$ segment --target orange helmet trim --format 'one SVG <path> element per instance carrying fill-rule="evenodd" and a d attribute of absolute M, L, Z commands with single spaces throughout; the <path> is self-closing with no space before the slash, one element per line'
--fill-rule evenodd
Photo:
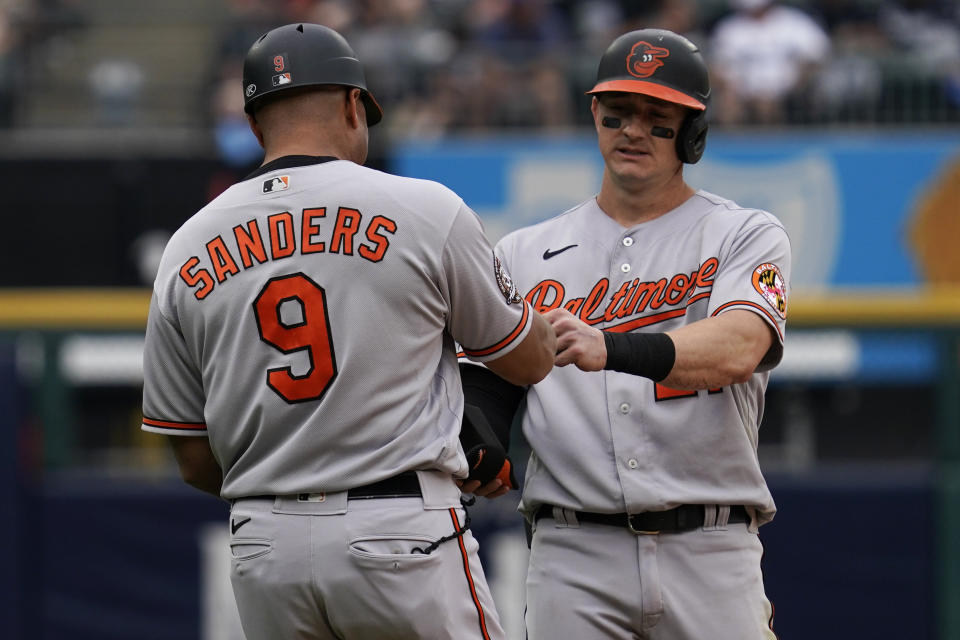
<path fill-rule="evenodd" d="M 586 94 L 594 94 L 608 92 L 640 93 L 698 110 L 705 110 L 706 106 L 698 100 L 680 91 L 655 83 L 647 81 L 627 79 L 620 79 L 600 82 Z"/>

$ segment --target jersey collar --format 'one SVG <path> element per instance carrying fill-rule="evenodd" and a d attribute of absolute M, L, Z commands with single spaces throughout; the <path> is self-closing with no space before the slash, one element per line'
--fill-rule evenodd
<path fill-rule="evenodd" d="M 248 180 L 275 170 L 303 166 L 326 163 L 325 162 L 340 160 L 338 158 L 331 156 L 288 155 L 277 158 L 261 166 L 245 177 L 243 180 Z"/>

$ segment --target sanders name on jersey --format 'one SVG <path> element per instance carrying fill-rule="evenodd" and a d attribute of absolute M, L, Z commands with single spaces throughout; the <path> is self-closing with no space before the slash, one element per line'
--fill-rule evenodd
<path fill-rule="evenodd" d="M 382 215 L 374 215 L 363 227 L 363 215 L 358 209 L 340 206 L 330 230 L 321 240 L 321 225 L 327 214 L 327 207 L 303 208 L 298 220 L 289 212 L 280 212 L 266 217 L 266 236 L 262 232 L 257 218 L 232 228 L 232 233 L 217 235 L 205 243 L 204 260 L 195 255 L 186 260 L 179 270 L 180 279 L 189 287 L 196 288 L 193 295 L 201 301 L 229 277 L 268 260 L 277 260 L 291 256 L 299 249 L 301 254 L 328 253 L 359 257 L 370 262 L 380 262 L 391 245 L 387 234 L 395 234 L 397 230 L 396 222 Z M 362 228 L 361 240 L 355 244 L 355 238 Z"/>

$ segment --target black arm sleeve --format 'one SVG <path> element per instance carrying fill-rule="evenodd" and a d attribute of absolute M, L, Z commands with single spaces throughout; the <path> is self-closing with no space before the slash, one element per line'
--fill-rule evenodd
<path fill-rule="evenodd" d="M 509 446 L 511 426 L 516 412 L 526 393 L 526 388 L 515 385 L 501 378 L 491 371 L 483 367 L 467 364 L 460 364 L 460 370 L 465 400 L 464 421 L 460 439 L 466 451 L 479 444 L 498 444 L 506 452 Z M 472 424 L 470 418 L 476 411 L 483 417 L 498 442 L 488 442 L 488 438 Z"/>

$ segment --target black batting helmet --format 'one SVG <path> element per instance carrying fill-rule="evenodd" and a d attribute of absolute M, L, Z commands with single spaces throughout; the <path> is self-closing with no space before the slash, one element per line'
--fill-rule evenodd
<path fill-rule="evenodd" d="M 623 34 L 613 41 L 602 56 L 598 68 L 596 85 L 586 93 L 595 95 L 606 92 L 640 93 L 685 106 L 692 110 L 677 133 L 677 152 L 681 161 L 693 164 L 699 160 L 704 150 L 707 130 L 706 109 L 711 93 L 707 67 L 697 46 L 686 38 L 670 31 L 659 29 L 642 29 Z"/>
<path fill-rule="evenodd" d="M 367 126 L 373 126 L 382 119 L 382 110 L 367 88 L 362 67 L 347 41 L 335 30 L 318 24 L 300 23 L 278 27 L 261 36 L 251 47 L 245 57 L 243 72 L 244 110 L 251 114 L 262 99 L 288 89 L 320 85 L 341 85 L 360 89 L 366 112 Z"/>

